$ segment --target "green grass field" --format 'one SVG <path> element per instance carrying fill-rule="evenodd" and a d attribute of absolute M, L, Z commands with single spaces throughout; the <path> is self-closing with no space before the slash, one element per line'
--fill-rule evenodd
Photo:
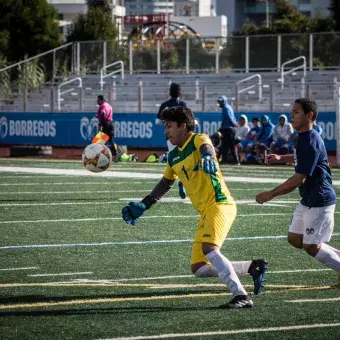
<path fill-rule="evenodd" d="M 286 167 L 222 167 L 223 175 L 234 178 L 227 185 L 238 203 L 238 216 L 233 226 L 231 235 L 222 248 L 223 253 L 231 260 L 246 260 L 265 257 L 269 262 L 265 291 L 254 298 L 255 308 L 246 310 L 221 310 L 217 307 L 230 299 L 230 295 L 217 279 L 197 279 L 192 276 L 190 270 L 191 243 L 198 215 L 189 202 L 179 199 L 176 184 L 163 202 L 156 205 L 141 218 L 135 227 L 126 225 L 121 219 L 121 209 L 130 200 L 143 198 L 155 185 L 164 168 L 162 164 L 113 164 L 109 170 L 97 176 L 81 176 L 76 173 L 84 169 L 80 162 L 22 159 L 0 159 L 0 226 L 1 230 L 0 253 L 0 339 L 192 339 L 340 339 L 340 290 L 331 287 L 338 282 L 338 275 L 315 261 L 302 251 L 294 249 L 287 243 L 286 236 L 292 213 L 299 199 L 297 191 L 262 206 L 255 204 L 254 198 L 257 193 L 275 186 L 275 180 L 283 180 L 293 174 L 293 169 Z M 329 244 L 340 249 L 340 208 L 336 208 L 334 236 Z M 340 195 L 340 170 L 333 169 L 333 178 L 337 194 Z M 242 277 L 241 281 L 251 293 L 253 285 L 251 277 Z M 132 173 L 131 178 L 122 178 L 122 174 Z"/>

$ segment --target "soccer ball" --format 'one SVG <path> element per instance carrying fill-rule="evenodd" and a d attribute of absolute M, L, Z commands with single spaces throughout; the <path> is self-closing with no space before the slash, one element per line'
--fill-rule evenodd
<path fill-rule="evenodd" d="M 104 171 L 108 169 L 112 160 L 112 155 L 110 149 L 106 146 L 102 144 L 92 143 L 85 148 L 82 154 L 82 160 L 85 168 L 92 172 L 100 172 Z"/>

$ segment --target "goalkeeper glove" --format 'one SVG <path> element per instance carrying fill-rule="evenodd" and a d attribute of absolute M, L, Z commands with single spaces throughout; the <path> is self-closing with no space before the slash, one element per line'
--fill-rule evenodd
<path fill-rule="evenodd" d="M 122 217 L 124 221 L 128 224 L 135 225 L 136 223 L 138 218 L 142 216 L 147 208 L 145 204 L 140 202 L 130 202 L 129 204 L 122 209 Z"/>
<path fill-rule="evenodd" d="M 200 169 L 202 169 L 205 173 L 210 174 L 215 174 L 219 169 L 218 165 L 214 159 L 213 155 L 207 153 L 202 155 L 202 159 L 196 164 L 193 170 L 196 171 Z"/>

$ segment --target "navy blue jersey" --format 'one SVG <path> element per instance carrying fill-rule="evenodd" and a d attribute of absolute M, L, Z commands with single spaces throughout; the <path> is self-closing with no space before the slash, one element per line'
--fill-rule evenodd
<path fill-rule="evenodd" d="M 178 99 L 174 99 L 172 98 L 162 103 L 159 109 L 157 116 L 158 119 L 160 119 L 160 115 L 163 110 L 167 108 L 175 107 L 179 106 L 188 107 L 187 103 L 184 101 Z"/>
<path fill-rule="evenodd" d="M 302 198 L 301 204 L 308 207 L 319 207 L 332 205 L 336 203 L 336 196 L 332 186 L 331 171 L 328 164 L 328 159 L 326 149 L 323 141 L 318 132 L 313 129 L 309 131 L 300 133 L 299 132 L 297 141 L 295 165 L 295 172 L 307 176 L 305 181 L 299 188 L 300 194 Z"/>

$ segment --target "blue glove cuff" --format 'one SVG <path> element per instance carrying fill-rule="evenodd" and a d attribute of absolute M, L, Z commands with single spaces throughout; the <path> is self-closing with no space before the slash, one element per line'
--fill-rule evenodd
<path fill-rule="evenodd" d="M 211 152 L 207 152 L 203 154 L 202 153 L 202 158 L 212 157 L 211 158 L 213 159 L 214 158 L 214 154 Z"/>

